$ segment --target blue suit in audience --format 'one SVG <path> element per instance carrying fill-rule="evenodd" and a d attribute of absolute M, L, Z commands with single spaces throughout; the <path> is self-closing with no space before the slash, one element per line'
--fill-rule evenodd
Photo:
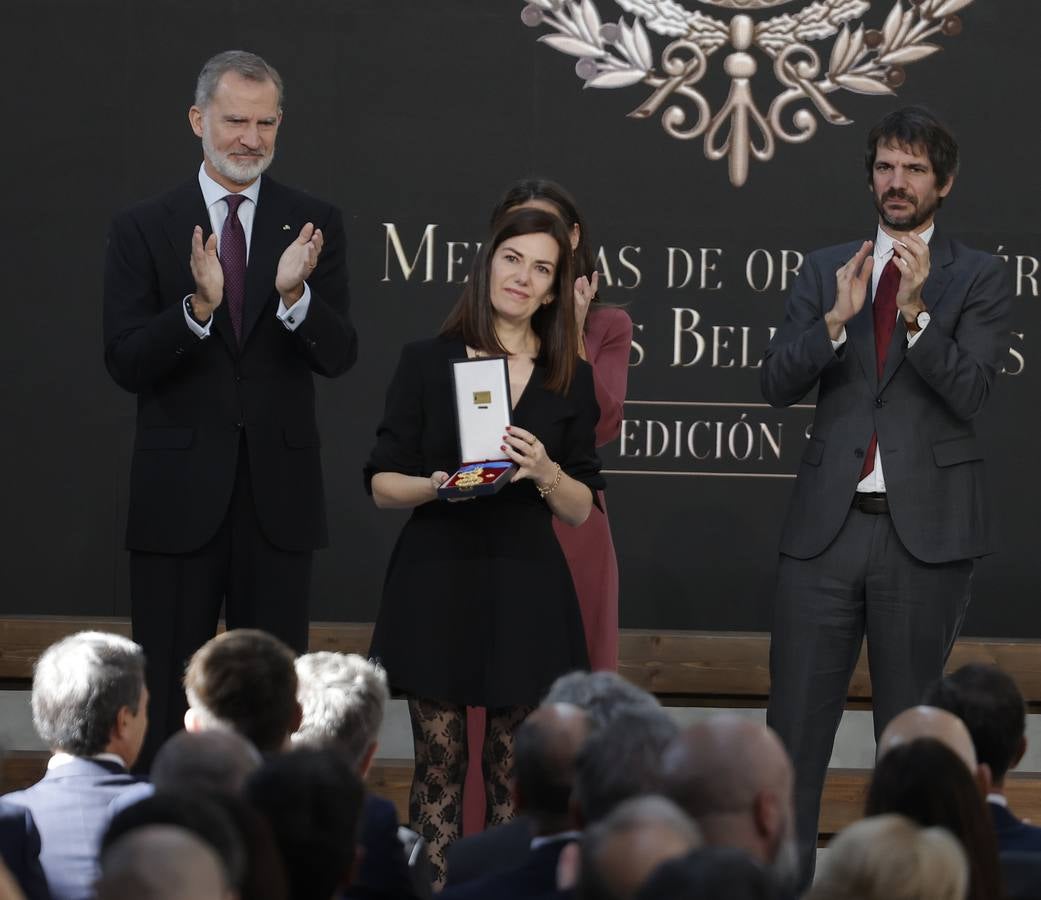
<path fill-rule="evenodd" d="M 45 876 L 39 858 L 41 846 L 40 836 L 31 813 L 26 808 L 0 800 L 0 857 L 29 900 L 48 900 L 50 896 Z"/>
<path fill-rule="evenodd" d="M 1019 819 L 1006 807 L 998 803 L 988 802 L 988 807 L 991 813 L 1000 853 L 1021 851 L 1041 853 L 1041 828 L 1027 823 Z"/>
<path fill-rule="evenodd" d="M 107 760 L 73 757 L 65 764 L 48 770 L 43 779 L 27 789 L 6 795 L 3 799 L 29 810 L 38 829 L 42 843 L 40 858 L 53 900 L 90 900 L 93 896 L 93 884 L 99 872 L 97 857 L 100 840 L 110 820 L 112 805 L 122 794 L 141 781 L 118 764 Z"/>

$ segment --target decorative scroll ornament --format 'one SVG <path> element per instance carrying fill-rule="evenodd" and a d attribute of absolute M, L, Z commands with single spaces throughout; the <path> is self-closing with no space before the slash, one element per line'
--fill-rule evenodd
<path fill-rule="evenodd" d="M 728 21 L 686 8 L 674 0 L 614 0 L 633 21 L 603 22 L 595 0 L 529 0 L 520 17 L 530 27 L 548 26 L 554 30 L 538 39 L 554 49 L 579 58 L 575 72 L 590 88 L 623 88 L 643 83 L 652 91 L 628 116 L 642 120 L 661 112 L 662 127 L 669 136 L 685 141 L 704 137 L 704 153 L 711 160 L 728 159 L 730 182 L 739 187 L 746 183 L 751 157 L 764 162 L 773 158 L 777 140 L 793 144 L 805 143 L 816 133 L 819 117 L 836 126 L 852 123 L 827 97 L 842 89 L 861 94 L 892 94 L 906 79 L 905 67 L 942 49 L 928 39 L 941 34 L 949 36 L 960 34 L 963 25 L 957 13 L 975 0 L 896 0 L 880 28 L 868 28 L 858 20 L 870 11 L 873 0 L 816 0 L 800 9 L 757 21 L 746 13 L 794 2 L 790 0 L 701 0 L 702 4 L 738 11 Z M 721 65 L 731 81 L 729 97 L 716 113 L 697 86 L 709 69 L 709 58 L 725 47 L 729 50 Z M 753 96 L 751 81 L 759 68 L 753 49 L 768 56 L 781 89 L 763 109 Z M 656 66 L 647 29 L 670 39 Z M 834 37 L 827 63 L 810 44 Z"/>

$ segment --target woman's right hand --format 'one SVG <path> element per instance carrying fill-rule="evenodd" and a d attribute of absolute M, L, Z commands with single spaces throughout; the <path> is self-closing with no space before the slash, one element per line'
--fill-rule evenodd
<path fill-rule="evenodd" d="M 432 486 L 435 499 L 437 496 L 437 490 L 450 477 L 448 473 L 444 471 L 439 470 L 434 472 L 430 475 L 430 482 Z"/>

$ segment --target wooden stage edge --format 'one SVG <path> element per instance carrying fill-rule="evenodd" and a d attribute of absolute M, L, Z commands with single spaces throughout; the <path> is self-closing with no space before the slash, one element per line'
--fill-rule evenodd
<path fill-rule="evenodd" d="M 762 633 L 622 630 L 620 645 L 620 672 L 633 683 L 656 694 L 667 704 L 695 706 L 764 706 L 769 692 L 768 656 L 769 636 Z M 129 621 L 124 618 L 44 616 L 0 616 L 0 679 L 12 687 L 28 689 L 35 660 L 46 647 L 63 636 L 88 628 L 130 635 Z M 1017 680 L 1033 711 L 1041 711 L 1041 641 L 965 638 L 956 645 L 948 668 L 956 668 L 972 660 L 998 664 Z M 867 770 L 829 770 L 822 803 L 821 841 L 860 818 L 869 775 Z M 315 622 L 310 627 L 310 649 L 366 653 L 373 625 L 366 623 Z M 372 789 L 394 802 L 403 821 L 407 820 L 407 796 L 412 774 L 412 760 L 378 759 L 367 779 Z M 31 784 L 44 774 L 47 753 L 15 752 L 8 754 L 0 767 L 0 789 L 4 792 Z M 1007 784 L 1011 804 L 1018 814 L 1041 822 L 1041 774 L 1011 775 Z M 863 652 L 849 690 L 850 707 L 863 707 L 870 703 L 871 687 Z"/>
<path fill-rule="evenodd" d="M 751 632 L 662 631 L 622 629 L 620 644 L 620 672 L 631 682 L 659 696 L 665 703 L 712 706 L 763 706 L 769 694 L 768 634 Z M 129 636 L 130 626 L 127 618 L 47 616 L 0 616 L 0 681 L 29 681 L 36 658 L 50 644 L 68 634 L 87 629 L 111 631 Z M 950 670 L 971 661 L 995 663 L 1015 678 L 1033 711 L 1041 711 L 1041 640 L 966 638 L 956 644 L 948 666 Z M 372 628 L 371 623 L 314 622 L 310 630 L 310 649 L 367 653 Z M 871 688 L 865 653 L 861 654 L 848 694 L 851 705 L 861 706 L 871 699 Z"/>

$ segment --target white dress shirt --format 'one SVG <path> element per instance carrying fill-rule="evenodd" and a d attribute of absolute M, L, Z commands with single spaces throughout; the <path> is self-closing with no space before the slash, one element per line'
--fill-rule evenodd
<path fill-rule="evenodd" d="M 217 250 L 219 255 L 222 229 L 228 214 L 228 205 L 224 198 L 231 192 L 210 178 L 201 164 L 198 179 L 210 220 L 212 231 L 217 237 Z M 238 218 L 245 236 L 247 265 L 250 251 L 252 228 L 260 191 L 261 178 L 257 179 L 238 194 L 244 198 L 238 209 Z M 303 294 L 290 310 L 281 299 L 276 314 L 278 318 L 288 330 L 294 331 L 307 316 L 311 296 L 309 287 L 305 281 Z M 189 313 L 185 305 L 184 316 L 189 327 L 200 339 L 209 337 L 213 316 L 204 324 L 199 324 Z"/>
<path fill-rule="evenodd" d="M 873 301 L 882 272 L 894 254 L 894 239 L 879 224 L 874 244 L 871 295 Z M 874 469 L 857 484 L 856 492 L 875 493 L 884 493 L 886 488 L 881 456 L 881 446 L 876 443 Z M 935 225 L 931 225 L 917 235 L 928 244 L 935 231 Z M 845 326 L 837 340 L 831 342 L 836 351 L 846 342 L 847 336 Z M 907 335 L 908 348 L 912 347 L 925 328 Z M 898 308 L 897 317 L 901 315 Z"/>

